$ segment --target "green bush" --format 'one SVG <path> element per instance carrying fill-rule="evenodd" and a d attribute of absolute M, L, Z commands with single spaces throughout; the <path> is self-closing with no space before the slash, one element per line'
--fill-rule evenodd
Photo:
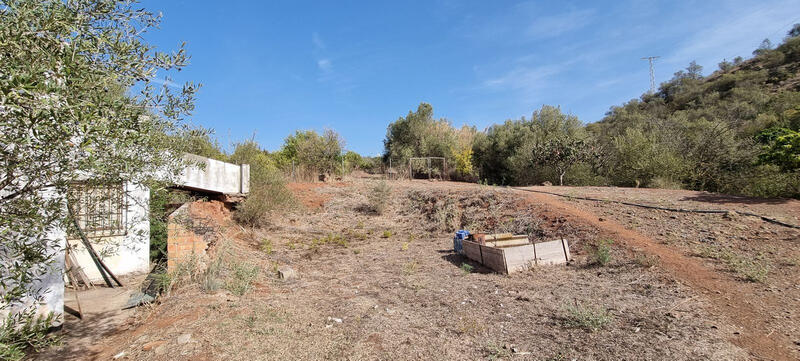
<path fill-rule="evenodd" d="M 613 240 L 596 240 L 588 244 L 589 263 L 594 265 L 603 266 L 607 264 L 611 261 L 611 244 L 613 244 Z"/>
<path fill-rule="evenodd" d="M 28 351 L 38 352 L 47 348 L 60 342 L 60 337 L 52 333 L 48 332 L 58 318 L 55 314 L 51 313 L 44 317 L 39 316 L 32 310 L 5 318 L 0 325 L 0 360 L 11 360 L 15 361 L 24 359 Z"/>

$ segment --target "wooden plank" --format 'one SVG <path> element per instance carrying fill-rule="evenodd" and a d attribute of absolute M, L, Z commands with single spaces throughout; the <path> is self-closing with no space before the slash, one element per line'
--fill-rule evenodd
<path fill-rule="evenodd" d="M 508 273 L 511 273 L 528 270 L 532 268 L 534 264 L 534 246 L 531 244 L 527 244 L 519 246 L 503 248 L 505 258 L 506 266 Z"/>
<path fill-rule="evenodd" d="M 464 240 L 462 243 L 464 254 L 470 259 L 477 262 L 482 263 L 482 260 L 480 246 L 478 243 L 470 241 Z"/>
<path fill-rule="evenodd" d="M 485 246 L 481 245 L 481 252 L 484 266 L 485 266 L 495 271 L 503 273 L 508 273 L 506 266 L 504 251 L 503 249 Z"/>
<path fill-rule="evenodd" d="M 487 242 L 486 245 L 489 246 L 499 248 L 525 245 L 530 243 L 527 237 L 523 238 L 514 238 L 506 240 L 492 241 Z"/>
<path fill-rule="evenodd" d="M 537 258 L 537 264 L 542 265 L 554 265 L 567 263 L 567 259 L 569 258 L 569 250 L 568 241 L 564 239 L 563 246 L 561 240 L 556 240 L 534 244 Z M 567 254 L 565 256 L 565 249 Z"/>

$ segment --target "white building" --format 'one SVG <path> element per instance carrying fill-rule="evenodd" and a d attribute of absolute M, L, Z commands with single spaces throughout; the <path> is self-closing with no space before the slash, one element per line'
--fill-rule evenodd
<path fill-rule="evenodd" d="M 68 197 L 78 223 L 97 253 L 114 275 L 121 276 L 150 272 L 150 232 L 149 211 L 150 191 L 144 186 L 127 182 L 116 185 L 93 186 L 83 183 L 76 183 L 70 189 Z M 39 314 L 45 315 L 51 312 L 61 317 L 64 312 L 65 268 L 65 250 L 68 243 L 79 267 L 93 283 L 102 284 L 103 278 L 78 234 L 57 228 L 48 237 L 56 241 L 55 262 L 39 270 L 42 276 L 32 287 L 39 290 L 40 300 L 30 300 L 28 304 L 35 303 Z M 212 194 L 243 194 L 249 192 L 249 165 L 237 165 L 194 155 L 187 155 L 194 161 L 200 163 L 200 167 L 189 167 L 183 173 L 175 187 Z M 6 316 L 12 310 L 3 310 L 1 316 Z"/>

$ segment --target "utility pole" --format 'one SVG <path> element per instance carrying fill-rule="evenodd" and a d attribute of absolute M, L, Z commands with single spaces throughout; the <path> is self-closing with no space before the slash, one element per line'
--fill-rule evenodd
<path fill-rule="evenodd" d="M 654 65 L 654 60 L 660 58 L 660 56 L 650 56 L 648 57 L 643 57 L 640 59 L 644 60 L 648 60 L 649 64 L 650 86 L 650 94 L 653 94 L 655 92 L 655 88 Z"/>

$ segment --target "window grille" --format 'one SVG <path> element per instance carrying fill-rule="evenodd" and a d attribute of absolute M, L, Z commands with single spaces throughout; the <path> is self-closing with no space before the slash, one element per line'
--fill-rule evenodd
<path fill-rule="evenodd" d="M 68 194 L 69 204 L 73 213 L 77 219 L 77 222 L 87 237 L 100 237 L 125 235 L 126 229 L 126 205 L 124 188 L 122 184 L 104 185 L 92 185 L 84 183 L 75 183 L 70 186 Z M 74 227 L 70 227 L 70 234 L 74 239 L 79 236 Z"/>

